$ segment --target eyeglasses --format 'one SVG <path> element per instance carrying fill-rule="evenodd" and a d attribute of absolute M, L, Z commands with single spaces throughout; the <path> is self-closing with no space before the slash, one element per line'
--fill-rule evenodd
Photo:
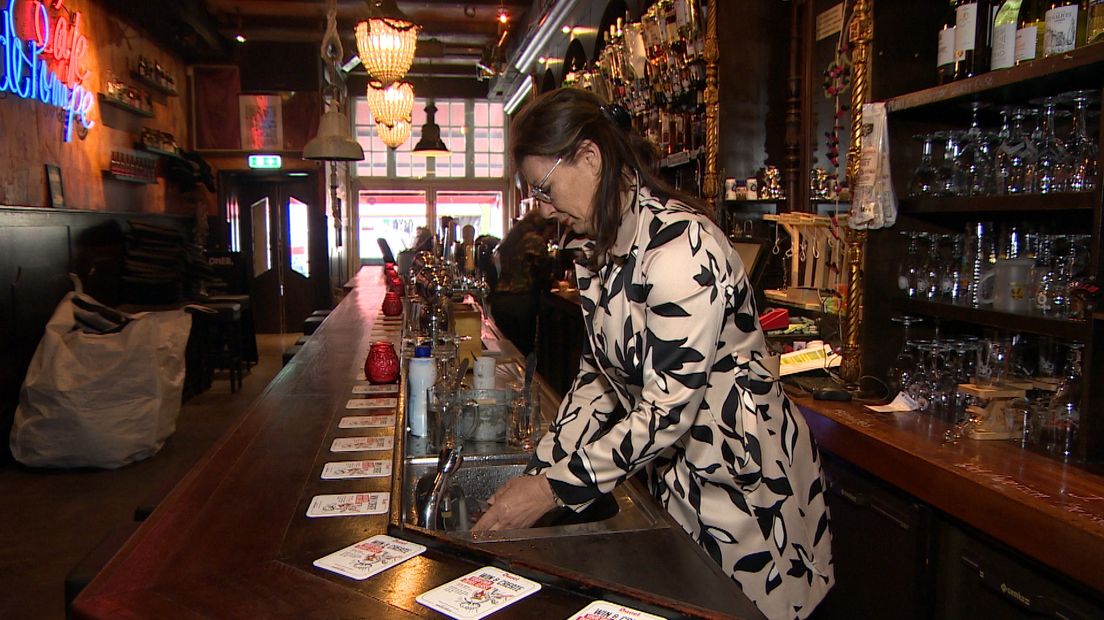
<path fill-rule="evenodd" d="M 531 188 L 529 193 L 529 197 L 545 203 L 552 204 L 552 199 L 545 185 L 552 174 L 564 159 L 560 157 L 551 168 L 538 183 Z"/>

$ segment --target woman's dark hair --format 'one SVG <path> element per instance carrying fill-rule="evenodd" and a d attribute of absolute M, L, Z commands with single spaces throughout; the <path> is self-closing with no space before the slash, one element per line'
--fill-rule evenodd
<path fill-rule="evenodd" d="M 633 130 L 623 127 L 622 112 L 613 112 L 593 93 L 575 88 L 561 88 L 542 95 L 525 106 L 512 122 L 510 152 L 516 169 L 525 157 L 535 156 L 556 158 L 563 157 L 565 162 L 573 162 L 583 141 L 591 140 L 601 152 L 602 166 L 592 212 L 595 247 L 592 260 L 600 262 L 614 242 L 622 218 L 620 197 L 622 192 L 628 190 L 638 173 L 641 183 L 659 198 L 675 198 L 706 216 L 712 216 L 709 207 L 698 199 L 674 189 L 653 170 L 657 152 L 655 147 Z"/>

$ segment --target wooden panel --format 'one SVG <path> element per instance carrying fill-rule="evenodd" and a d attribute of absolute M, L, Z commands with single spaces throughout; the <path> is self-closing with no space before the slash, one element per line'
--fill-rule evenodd
<path fill-rule="evenodd" d="M 1001 441 L 963 441 L 955 445 L 942 442 L 943 433 L 950 427 L 929 416 L 911 413 L 877 414 L 855 404 L 821 402 L 802 397 L 795 398 L 821 448 L 834 454 L 1074 580 L 1104 593 L 1104 501 L 1104 477 L 1073 465 L 1067 465 Z"/>
<path fill-rule="evenodd" d="M 132 149 L 142 126 L 172 133 L 182 144 L 186 137 L 185 97 L 152 96 L 155 118 L 142 119 L 125 112 L 96 104 L 92 116 L 95 123 L 84 140 L 74 135 L 71 142 L 63 142 L 63 128 L 57 108 L 9 96 L 0 98 L 0 125 L 3 129 L 3 138 L 0 142 L 0 205 L 50 206 L 44 164 L 59 165 L 62 174 L 66 208 L 163 213 L 182 213 L 188 209 L 175 189 L 166 190 L 165 181 L 155 185 L 131 185 L 103 178 L 102 170 L 108 167 L 111 150 Z M 81 30 L 88 38 L 90 48 L 84 62 L 90 73 L 84 86 L 92 92 L 103 91 L 110 75 L 128 79 L 139 54 L 157 60 L 183 86 L 186 68 L 181 60 L 164 50 L 108 12 L 102 0 L 90 0 L 78 6 L 82 14 Z"/>

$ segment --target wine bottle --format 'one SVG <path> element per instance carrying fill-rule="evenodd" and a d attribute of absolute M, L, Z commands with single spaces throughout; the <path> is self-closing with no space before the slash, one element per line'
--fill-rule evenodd
<path fill-rule="evenodd" d="M 1049 3 L 1049 8 L 1045 14 L 1044 56 L 1063 53 L 1070 51 L 1085 44 L 1086 20 L 1088 11 L 1084 0 L 1058 0 Z"/>
<path fill-rule="evenodd" d="M 1042 57 L 1042 46 L 1045 29 L 1045 13 L 1048 6 L 1046 0 L 1028 0 L 1027 4 L 1021 7 L 1017 28 L 1015 60 L 1016 64 L 1031 61 Z"/>
<path fill-rule="evenodd" d="M 991 4 L 990 0 L 964 0 L 956 6 L 955 55 L 957 66 L 955 78 L 962 79 L 985 73 L 990 67 Z"/>
<path fill-rule="evenodd" d="M 1086 43 L 1089 44 L 1104 42 L 1104 0 L 1090 0 L 1088 10 Z"/>
<path fill-rule="evenodd" d="M 948 83 L 954 80 L 956 64 L 955 59 L 955 35 L 956 13 L 955 8 L 960 0 L 949 0 L 948 9 L 938 36 L 937 66 L 938 84 Z"/>
<path fill-rule="evenodd" d="M 1011 68 L 1015 63 L 1015 44 L 1018 18 L 1021 10 L 1022 0 L 1006 0 L 1001 6 L 996 15 L 993 25 L 991 68 L 993 70 Z"/>

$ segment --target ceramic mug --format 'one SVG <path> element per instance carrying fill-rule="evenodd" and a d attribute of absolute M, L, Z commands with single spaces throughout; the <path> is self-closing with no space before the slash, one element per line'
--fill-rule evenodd
<path fill-rule="evenodd" d="M 983 294 L 978 297 L 983 304 L 992 304 L 994 310 L 1012 313 L 1028 313 L 1032 306 L 1032 301 L 1029 291 L 1031 271 L 1035 262 L 1031 259 L 1001 259 L 996 262 L 994 268 L 984 275 L 981 280 L 982 291 L 986 290 L 987 282 L 992 280 L 991 294 L 987 295 Z"/>

